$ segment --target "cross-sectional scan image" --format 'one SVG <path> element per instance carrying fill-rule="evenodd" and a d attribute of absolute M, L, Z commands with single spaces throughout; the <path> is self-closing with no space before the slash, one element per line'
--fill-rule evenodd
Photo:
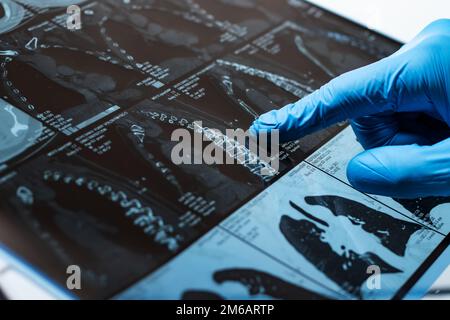
<path fill-rule="evenodd" d="M 351 188 L 345 177 L 345 167 L 353 155 L 363 151 L 345 122 L 289 143 L 260 145 L 256 152 L 251 146 L 256 137 L 235 138 L 227 133 L 245 133 L 258 116 L 302 99 L 338 75 L 384 58 L 399 49 L 399 44 L 300 0 L 244 0 L 0 0 L 0 252 L 5 247 L 45 288 L 56 288 L 63 298 L 100 299 L 312 299 L 392 299 L 411 282 L 415 273 L 436 252 L 450 228 L 446 214 L 449 198 L 394 199 L 365 195 Z M 80 267 L 82 288 L 78 290 L 67 290 L 67 267 L 74 265 Z M 381 273 L 381 289 L 373 289 L 372 272 Z"/>
<path fill-rule="evenodd" d="M 146 99 L 134 107 L 112 119 L 106 124 L 95 128 L 78 137 L 76 141 L 86 147 L 78 153 L 84 159 L 94 164 L 99 164 L 103 170 L 114 173 L 130 183 L 141 195 L 150 195 L 169 205 L 181 217 L 186 228 L 204 224 L 205 220 L 220 214 L 223 218 L 233 207 L 255 193 L 262 190 L 268 181 L 275 178 L 276 174 L 266 177 L 261 174 L 262 165 L 270 166 L 262 161 L 249 164 L 235 162 L 235 165 L 220 165 L 184 163 L 176 164 L 172 161 L 173 150 L 179 142 L 171 140 L 171 134 L 174 130 L 183 129 L 188 133 L 203 139 L 203 129 L 210 125 L 214 125 L 214 119 L 186 105 L 173 101 L 164 105 Z M 122 161 L 121 156 L 126 153 L 128 161 Z M 195 158 L 195 149 L 187 157 Z M 222 148 L 224 157 L 232 158 Z M 226 139 L 226 136 L 218 134 L 217 139 Z M 243 151 L 252 152 L 241 145 Z M 208 143 L 214 145 L 215 137 Z"/>
<path fill-rule="evenodd" d="M 270 50 L 273 53 L 283 52 L 283 46 L 280 51 L 277 46 L 273 46 L 272 39 L 278 37 L 289 39 L 288 43 L 293 43 L 293 46 L 307 58 L 319 66 L 327 73 L 333 77 L 343 73 L 368 64 L 368 61 L 374 62 L 389 55 L 398 50 L 398 44 L 391 42 L 382 41 L 379 35 L 373 33 L 368 30 L 358 30 L 352 26 L 348 21 L 338 20 L 335 16 L 325 13 L 321 10 L 311 6 L 302 1 L 292 0 L 288 0 L 289 7 L 295 17 L 278 28 L 274 28 L 268 35 L 268 39 L 262 43 L 263 47 Z M 293 30 L 295 32 L 293 38 L 292 35 Z M 327 41 L 323 41 L 319 39 L 327 39 Z M 348 23 L 347 27 L 343 26 Z"/>
<path fill-rule="evenodd" d="M 282 21 L 281 16 L 277 15 L 271 4 L 264 6 L 261 1 L 199 1 L 195 0 L 133 1 L 119 1 L 112 0 L 92 2 L 83 6 L 83 17 L 84 24 L 80 36 L 93 45 L 113 54 L 118 58 L 157 81 L 152 82 L 153 86 L 161 85 L 181 76 L 229 50 L 234 46 L 258 34 L 268 28 Z"/>
<path fill-rule="evenodd" d="M 85 270 L 83 278 L 83 298 L 107 297 L 113 292 L 151 271 L 181 249 L 185 243 L 199 235 L 188 225 L 195 222 L 196 215 L 200 216 L 201 209 L 207 210 L 211 203 L 202 203 L 203 207 L 191 212 L 187 209 L 183 212 L 176 208 L 176 203 L 162 200 L 158 195 L 139 194 L 132 185 L 118 176 L 112 175 L 98 165 L 68 154 L 76 152 L 76 146 L 68 145 L 63 149 L 54 152 L 64 153 L 53 158 L 41 157 L 21 167 L 20 171 L 3 178 L 1 185 L 1 225 L 2 243 L 19 252 L 36 267 L 52 275 L 53 280 L 64 283 L 67 277 L 66 268 L 75 261 Z M 191 204 L 195 202 L 200 203 L 203 199 L 191 199 Z"/>
<path fill-rule="evenodd" d="M 0 101 L 0 171 L 5 170 L 8 166 L 8 162 L 12 161 L 19 162 L 19 159 L 25 159 L 38 151 L 49 142 L 54 135 L 54 132 L 45 127 L 41 122 L 33 118 L 17 108 L 11 105 L 1 98 Z"/>
<path fill-rule="evenodd" d="M 444 237 L 425 225 L 417 223 L 406 215 L 398 213 L 387 207 L 347 187 L 342 182 L 327 180 L 327 174 L 303 163 L 222 223 L 223 227 L 240 238 L 302 273 L 312 277 L 336 292 L 349 298 L 384 299 L 393 297 L 398 289 L 425 260 Z M 371 266 L 378 266 L 383 276 L 381 280 L 383 290 L 371 290 L 368 281 L 371 275 L 368 271 Z M 270 208 L 271 215 L 260 214 L 260 207 Z"/>
<path fill-rule="evenodd" d="M 63 133 L 68 136 L 88 126 L 98 120 L 120 109 L 113 100 L 125 95 L 129 96 L 134 94 L 132 86 L 144 77 L 129 66 L 120 62 L 105 54 L 88 50 L 88 46 L 69 32 L 49 22 L 44 22 L 30 31 L 29 23 L 23 26 L 23 31 L 19 31 L 3 36 L 0 42 L 1 93 L 8 102 L 39 119 L 53 129 Z"/>
<path fill-rule="evenodd" d="M 289 266 L 280 264 L 233 236 L 226 230 L 220 228 L 212 231 L 204 236 L 193 246 L 151 276 L 142 280 L 135 286 L 116 296 L 117 299 L 183 299 L 187 300 L 196 299 L 208 300 L 231 299 L 254 299 L 258 300 L 275 299 L 297 299 L 318 300 L 327 299 L 336 294 L 331 290 L 323 286 L 312 279 L 298 272 Z M 168 283 L 176 284 L 168 287 Z"/>

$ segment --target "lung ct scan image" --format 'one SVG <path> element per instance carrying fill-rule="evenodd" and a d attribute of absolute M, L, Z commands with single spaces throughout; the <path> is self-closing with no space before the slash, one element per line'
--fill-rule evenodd
<path fill-rule="evenodd" d="M 10 253 L 39 285 L 63 298 L 90 299 L 401 299 L 420 277 L 420 273 L 439 253 L 450 230 L 450 198 L 395 199 L 360 193 L 351 187 L 344 172 L 348 162 L 363 149 L 346 122 L 279 146 L 279 171 L 264 175 L 249 163 L 221 164 L 176 164 L 171 157 L 178 142 L 171 137 L 178 128 L 193 134 L 217 128 L 216 138 L 224 143 L 226 129 L 247 129 L 258 116 L 303 98 L 341 74 L 383 59 L 400 48 L 400 44 L 301 0 L 97 0 L 0 0 L 0 249 Z M 67 266 L 80 266 L 82 287 L 79 291 L 67 289 Z M 68 28 L 68 6 L 79 8 L 79 27 Z M 382 273 L 381 290 L 372 290 L 368 284 L 375 268 Z M 243 152 L 252 153 L 244 143 Z M 203 144 L 217 144 L 214 139 Z"/>

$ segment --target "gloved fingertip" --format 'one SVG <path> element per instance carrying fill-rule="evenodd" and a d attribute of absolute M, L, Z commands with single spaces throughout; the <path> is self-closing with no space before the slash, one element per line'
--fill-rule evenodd
<path fill-rule="evenodd" d="M 277 110 L 273 110 L 271 111 L 266 113 L 260 116 L 260 117 L 254 122 L 258 124 L 259 128 L 268 130 L 277 128 L 279 122 L 277 116 Z"/>
<path fill-rule="evenodd" d="M 253 137 L 259 136 L 258 135 L 259 131 L 258 127 L 254 122 L 248 130 L 249 135 Z"/>
<path fill-rule="evenodd" d="M 250 128 L 249 129 L 250 134 L 255 136 L 259 134 L 260 132 L 264 131 L 269 132 L 273 130 L 278 128 L 278 123 L 276 119 L 276 115 L 274 113 L 277 111 L 271 111 L 267 113 L 262 115 L 258 118 L 254 120 Z"/>

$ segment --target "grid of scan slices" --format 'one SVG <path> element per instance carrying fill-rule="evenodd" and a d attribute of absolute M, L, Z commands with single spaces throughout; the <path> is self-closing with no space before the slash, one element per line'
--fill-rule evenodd
<path fill-rule="evenodd" d="M 0 210 L 0 241 L 60 288 L 66 289 L 67 266 L 76 262 L 83 271 L 83 289 L 73 293 L 82 298 L 231 299 L 369 299 L 392 298 L 449 232 L 450 222 L 445 213 L 450 203 L 449 197 L 406 200 L 360 194 L 349 185 L 345 174 L 346 163 L 362 150 L 350 128 L 341 125 L 284 145 L 280 174 L 269 182 L 243 166 L 174 166 L 170 159 L 171 149 L 170 133 L 177 128 L 192 128 L 192 122 L 200 120 L 210 128 L 247 128 L 258 115 L 306 96 L 336 75 L 380 59 L 396 50 L 399 45 L 301 1 L 167 0 L 163 1 L 1 0 L 0 34 L 1 95 L 0 100 Z M 36 281 L 26 278 L 24 269 L 0 267 L 0 286 L 6 288 L 17 281 L 38 288 Z M 71 3 L 80 7 L 82 27 L 79 31 L 66 30 L 66 7 Z"/>

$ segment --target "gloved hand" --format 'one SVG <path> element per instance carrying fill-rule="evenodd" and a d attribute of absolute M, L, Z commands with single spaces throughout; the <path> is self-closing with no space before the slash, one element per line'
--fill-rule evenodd
<path fill-rule="evenodd" d="M 393 55 L 373 64 L 340 76 L 310 95 L 277 111 L 272 111 L 263 115 L 253 123 L 250 131 L 255 134 L 263 130 L 268 132 L 278 128 L 282 141 L 295 140 L 305 135 L 347 119 L 352 119 L 352 126 L 360 142 L 367 151 L 355 157 L 349 164 L 347 171 L 348 179 L 353 186 L 364 192 L 394 197 L 407 198 L 430 196 L 450 196 L 450 20 L 438 20 L 427 27 L 411 42 L 403 47 Z"/>

